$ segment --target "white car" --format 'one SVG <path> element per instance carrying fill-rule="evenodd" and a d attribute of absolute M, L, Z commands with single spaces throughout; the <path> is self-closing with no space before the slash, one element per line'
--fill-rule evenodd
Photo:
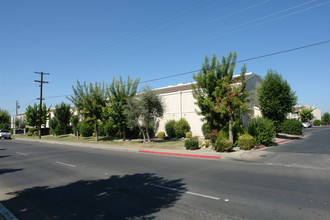
<path fill-rule="evenodd" d="M 312 127 L 312 124 L 309 122 L 303 122 L 302 124 L 304 128 L 307 128 Z"/>
<path fill-rule="evenodd" d="M 7 139 L 11 139 L 12 134 L 8 131 L 10 130 L 1 129 L 0 132 L 0 140 L 2 138 Z"/>

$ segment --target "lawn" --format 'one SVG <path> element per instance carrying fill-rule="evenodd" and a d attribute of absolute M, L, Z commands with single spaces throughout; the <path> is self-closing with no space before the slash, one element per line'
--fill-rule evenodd
<path fill-rule="evenodd" d="M 99 144 L 112 145 L 130 147 L 134 147 L 162 149 L 183 150 L 185 149 L 184 145 L 184 141 L 180 139 L 176 140 L 167 140 L 153 139 L 151 143 L 143 143 L 143 139 L 137 139 L 127 140 L 123 141 L 122 139 L 116 140 L 105 137 L 99 137 L 99 141 L 95 142 L 95 137 L 79 137 L 79 141 L 74 135 L 60 135 L 55 137 L 51 135 L 44 135 L 46 136 L 42 136 L 42 140 L 57 141 L 69 142 L 80 143 Z M 26 139 L 38 140 L 40 138 L 37 136 L 15 135 L 14 134 L 13 138 Z"/>

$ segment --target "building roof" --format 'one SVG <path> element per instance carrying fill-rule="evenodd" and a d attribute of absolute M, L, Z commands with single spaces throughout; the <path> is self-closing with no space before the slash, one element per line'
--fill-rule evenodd
<path fill-rule="evenodd" d="M 192 84 L 196 84 L 196 82 L 190 82 L 186 83 L 182 83 L 170 86 L 159 88 L 154 89 L 154 91 L 158 94 L 163 94 L 176 92 L 183 91 L 192 90 Z M 257 75 L 251 72 L 250 72 L 245 74 L 245 79 L 246 81 L 250 79 L 251 77 Z M 239 77 L 241 75 L 234 75 L 233 77 L 234 79 Z"/>

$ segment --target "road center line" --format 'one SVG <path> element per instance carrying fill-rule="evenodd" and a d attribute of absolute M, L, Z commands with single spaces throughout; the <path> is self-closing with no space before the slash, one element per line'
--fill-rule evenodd
<path fill-rule="evenodd" d="M 28 154 L 20 152 L 15 152 L 20 155 L 27 156 Z"/>
<path fill-rule="evenodd" d="M 63 165 L 71 167 L 77 167 L 74 165 L 70 164 L 56 161 L 57 164 Z"/>
<path fill-rule="evenodd" d="M 179 192 L 186 193 L 188 194 L 202 197 L 216 200 L 220 200 L 220 198 L 206 195 L 192 192 L 184 190 L 181 190 L 169 187 L 161 186 L 162 185 L 151 184 L 151 185 L 156 187 L 165 189 Z"/>

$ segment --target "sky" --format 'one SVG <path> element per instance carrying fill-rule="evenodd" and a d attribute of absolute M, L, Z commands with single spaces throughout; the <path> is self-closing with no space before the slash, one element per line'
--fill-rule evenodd
<path fill-rule="evenodd" d="M 281 74 L 298 96 L 298 104 L 314 105 L 321 109 L 322 114 L 330 111 L 330 74 L 328 66 L 330 62 L 330 0 L 150 0 L 28 0 L 0 0 L 0 85 L 1 91 L 0 108 L 8 110 L 11 115 L 15 115 L 16 100 L 20 106 L 17 113 L 23 113 L 27 106 L 38 102 L 40 87 L 34 80 L 40 80 L 40 75 L 33 72 L 45 72 L 44 80 L 50 82 L 44 85 L 43 96 L 47 105 L 54 107 L 62 102 L 70 103 L 67 97 L 73 93 L 72 87 L 79 81 L 111 83 L 113 77 L 127 79 L 127 77 L 140 78 L 140 88 L 147 85 L 156 88 L 194 81 L 192 72 L 173 77 L 168 76 L 199 70 L 206 56 L 216 55 L 220 59 L 232 52 L 236 52 L 238 61 L 325 41 L 328 43 L 252 60 L 246 61 L 247 72 L 252 72 L 264 77 L 270 68 Z M 239 75 L 243 62 L 238 62 L 235 71 Z"/>

